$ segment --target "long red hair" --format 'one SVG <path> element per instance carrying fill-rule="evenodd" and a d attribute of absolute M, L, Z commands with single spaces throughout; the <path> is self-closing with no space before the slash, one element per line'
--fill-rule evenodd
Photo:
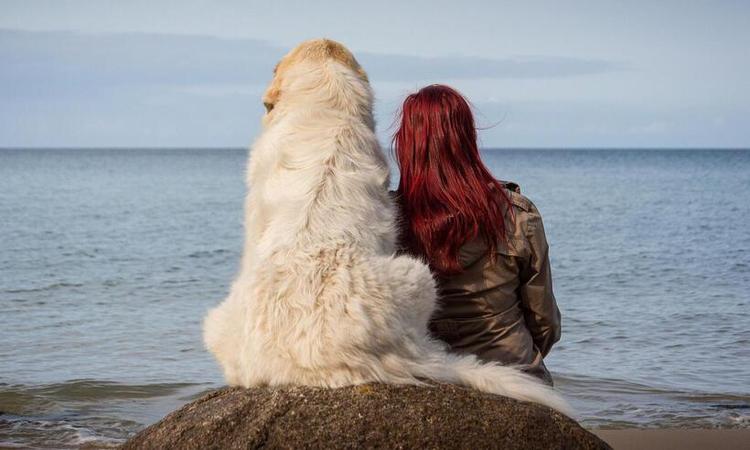
<path fill-rule="evenodd" d="M 488 245 L 490 257 L 494 259 L 498 239 L 506 240 L 505 211 L 511 211 L 510 201 L 501 183 L 493 177 L 481 160 L 478 148 L 476 126 L 470 106 L 466 99 L 454 89 L 443 85 L 430 85 L 408 96 L 403 103 L 399 128 L 392 139 L 400 174 L 398 195 L 402 213 L 402 246 L 412 254 L 423 257 L 436 272 L 445 275 L 460 273 L 459 250 L 467 242 L 481 236 Z"/>

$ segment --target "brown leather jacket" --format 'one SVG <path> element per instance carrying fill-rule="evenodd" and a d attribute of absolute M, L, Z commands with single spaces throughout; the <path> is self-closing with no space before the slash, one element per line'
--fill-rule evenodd
<path fill-rule="evenodd" d="M 552 384 L 552 379 L 542 360 L 561 336 L 561 317 L 553 293 L 547 242 L 540 214 L 532 202 L 522 195 L 516 184 L 506 182 L 506 190 L 513 205 L 515 222 L 506 213 L 507 243 L 499 239 L 496 260 L 491 262 L 486 244 L 478 238 L 464 245 L 458 254 L 464 271 L 457 275 L 437 278 L 440 291 L 440 308 L 433 316 L 430 326 L 433 335 L 448 343 L 455 351 L 475 354 L 482 360 L 497 361 L 507 365 L 523 365 L 526 371 Z"/>

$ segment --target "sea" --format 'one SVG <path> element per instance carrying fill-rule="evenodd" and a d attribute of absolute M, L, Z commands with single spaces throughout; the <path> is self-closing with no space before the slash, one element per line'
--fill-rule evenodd
<path fill-rule="evenodd" d="M 224 298 L 238 269 L 243 238 L 242 224 L 246 149 L 132 149 L 0 149 L 0 447 L 51 448 L 115 446 L 183 404 L 223 385 L 220 369 L 201 344 L 201 322 L 205 312 Z M 581 423 L 589 428 L 750 428 L 750 150 L 534 150 L 484 149 L 483 158 L 496 177 L 516 182 L 541 211 L 550 247 L 555 292 L 563 317 L 563 336 L 546 360 L 558 387 L 571 402 Z"/>

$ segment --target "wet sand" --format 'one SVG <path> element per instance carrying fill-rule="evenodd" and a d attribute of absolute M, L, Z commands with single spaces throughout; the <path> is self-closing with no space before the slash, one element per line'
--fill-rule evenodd
<path fill-rule="evenodd" d="M 745 450 L 750 449 L 750 429 L 627 429 L 623 430 L 590 430 L 607 442 L 616 450 L 624 450 L 637 449 L 641 450 L 660 449 L 677 449 L 688 450 L 707 449 L 716 450 L 725 449 L 729 450 L 740 449 Z"/>

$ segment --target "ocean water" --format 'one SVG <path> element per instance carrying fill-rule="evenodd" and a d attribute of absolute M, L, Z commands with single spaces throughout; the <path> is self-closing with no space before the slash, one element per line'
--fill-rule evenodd
<path fill-rule="evenodd" d="M 243 180 L 246 151 L 233 149 L 179 150 L 66 150 L 0 150 L 0 446 L 55 447 L 114 445 L 196 396 L 223 384 L 219 369 L 201 345 L 200 324 L 205 311 L 223 299 L 238 266 L 242 241 Z M 555 290 L 563 315 L 563 336 L 547 360 L 561 390 L 569 397 L 584 425 L 592 428 L 653 427 L 750 427 L 750 151 L 532 150 L 486 150 L 484 159 L 498 178 L 516 181 L 542 212 L 550 244 Z"/>

